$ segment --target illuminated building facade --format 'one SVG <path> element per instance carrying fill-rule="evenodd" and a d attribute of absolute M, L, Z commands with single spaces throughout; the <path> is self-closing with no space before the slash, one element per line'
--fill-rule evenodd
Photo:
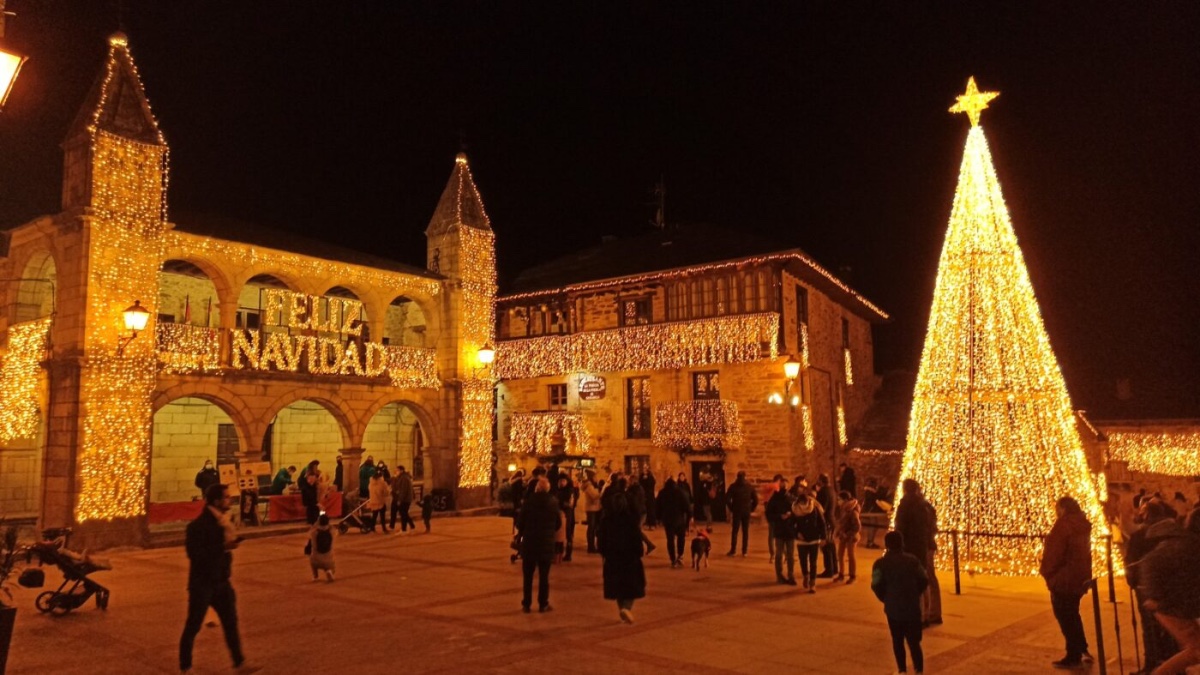
<path fill-rule="evenodd" d="M 873 366 L 872 325 L 888 318 L 884 312 L 798 249 L 776 251 L 739 233 L 699 226 L 656 230 L 630 239 L 608 240 L 597 247 L 528 270 L 516 279 L 514 291 L 497 299 L 497 440 L 501 464 L 526 467 L 559 455 L 571 466 L 577 457 L 593 458 L 601 471 L 653 469 L 659 482 L 682 471 L 692 480 L 705 470 L 719 480 L 744 469 L 753 480 L 769 480 L 774 473 L 827 472 L 846 457 L 846 435 L 861 422 L 879 384 Z M 784 362 L 800 361 L 800 371 L 784 400 Z"/>
<path fill-rule="evenodd" d="M 487 503 L 491 463 L 491 379 L 475 363 L 478 349 L 493 339 L 495 283 L 494 237 L 465 155 L 460 154 L 427 229 L 426 268 L 417 268 L 239 223 L 172 215 L 167 210 L 168 146 L 152 113 L 123 34 L 111 37 L 105 67 L 65 140 L 63 210 L 7 230 L 0 252 L 3 350 L 0 369 L 0 515 L 37 518 L 42 527 L 73 525 L 85 545 L 142 544 L 171 504 L 186 504 L 199 494 L 192 481 L 204 463 L 270 462 L 271 471 L 316 460 L 332 479 L 336 456 L 342 455 L 347 490 L 357 485 L 359 464 L 368 457 L 408 467 L 425 490 L 443 489 L 458 509 Z M 149 323 L 136 337 L 126 329 L 121 311 L 135 303 L 149 311 Z"/>

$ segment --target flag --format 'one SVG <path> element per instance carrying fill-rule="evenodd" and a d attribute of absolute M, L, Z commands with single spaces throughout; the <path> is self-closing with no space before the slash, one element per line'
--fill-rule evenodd
<path fill-rule="evenodd" d="M 185 303 L 182 323 L 187 324 L 191 324 L 191 315 L 190 298 L 190 294 L 185 297 Z"/>

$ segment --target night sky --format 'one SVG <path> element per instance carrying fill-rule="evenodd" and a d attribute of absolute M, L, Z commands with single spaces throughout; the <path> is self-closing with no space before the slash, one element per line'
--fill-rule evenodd
<path fill-rule="evenodd" d="M 637 2 L 258 1 L 126 0 L 123 22 L 150 99 L 171 147 L 171 214 L 212 213 L 288 230 L 423 266 L 425 227 L 463 142 L 496 232 L 502 286 L 527 266 L 599 242 L 601 236 L 638 234 L 648 226 L 652 186 L 663 176 L 670 224 L 705 223 L 748 232 L 806 249 L 895 317 L 876 331 L 877 369 L 916 368 L 968 122 L 946 111 L 974 74 L 981 88 L 1003 92 L 982 119 L 1050 336 L 1076 405 L 1104 417 L 1200 417 L 1197 256 L 1200 233 L 1200 2 L 1074 3 Z M 62 137 L 102 65 L 106 35 L 119 27 L 113 0 L 11 0 L 7 44 L 32 56 L 0 121 L 0 226 L 10 227 L 59 208 Z M 1116 382 L 1129 377 L 1132 398 L 1118 399 Z"/>

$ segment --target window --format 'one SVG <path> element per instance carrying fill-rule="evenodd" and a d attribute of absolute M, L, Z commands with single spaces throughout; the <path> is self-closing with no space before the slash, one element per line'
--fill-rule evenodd
<path fill-rule="evenodd" d="M 850 325 L 848 320 L 843 317 L 841 321 L 842 327 L 842 345 L 844 349 L 849 349 L 850 345 Z"/>
<path fill-rule="evenodd" d="M 753 272 L 746 272 L 743 277 L 742 311 L 746 313 L 757 312 L 757 287 L 755 283 L 755 276 Z"/>
<path fill-rule="evenodd" d="M 561 384 L 552 384 L 547 386 L 548 394 L 548 409 L 554 411 L 559 411 L 567 409 L 567 385 L 563 383 Z"/>
<path fill-rule="evenodd" d="M 710 279 L 702 279 L 699 284 L 701 295 L 701 300 L 699 317 L 709 317 L 715 315 L 714 280 Z"/>
<path fill-rule="evenodd" d="M 731 312 L 729 300 L 729 285 L 727 277 L 722 277 L 716 280 L 716 315 L 724 315 Z"/>
<path fill-rule="evenodd" d="M 798 283 L 795 287 L 796 307 L 796 316 L 798 324 L 803 323 L 807 324 L 809 320 L 808 291 Z"/>
<path fill-rule="evenodd" d="M 626 432 L 627 438 L 647 438 L 651 437 L 650 428 L 651 411 L 650 406 L 650 377 L 636 377 L 626 379 Z"/>
<path fill-rule="evenodd" d="M 652 317 L 652 303 L 650 297 L 644 297 L 642 298 L 620 300 L 620 325 L 624 326 L 645 325 L 651 323 Z"/>
<path fill-rule="evenodd" d="M 237 462 L 240 448 L 235 427 L 233 424 L 218 424 L 217 445 L 217 464 L 229 464 Z"/>
<path fill-rule="evenodd" d="M 694 400 L 708 400 L 720 398 L 719 383 L 719 375 L 718 371 L 704 371 L 692 373 L 692 395 Z"/>
<path fill-rule="evenodd" d="M 651 471 L 650 455 L 626 455 L 624 458 L 625 474 L 630 477 L 636 478 L 641 476 L 642 471 Z"/>

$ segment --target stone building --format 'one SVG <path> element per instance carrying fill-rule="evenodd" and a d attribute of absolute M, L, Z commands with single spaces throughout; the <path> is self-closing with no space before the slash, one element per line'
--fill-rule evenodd
<path fill-rule="evenodd" d="M 443 505 L 463 508 L 487 503 L 491 464 L 491 379 L 477 365 L 478 350 L 494 340 L 495 240 L 465 156 L 460 155 L 427 229 L 427 268 L 417 268 L 241 223 L 186 217 L 170 218 L 166 209 L 167 144 L 151 111 L 123 35 L 112 36 L 104 69 L 66 137 L 62 210 L 7 230 L 0 244 L 0 332 L 5 344 L 0 367 L 0 515 L 37 518 L 42 527 L 72 525 L 84 545 L 142 544 L 157 520 L 169 520 L 199 494 L 192 482 L 206 458 L 225 465 L 269 462 L 271 471 L 316 460 L 329 476 L 342 455 L 347 490 L 356 487 L 359 463 L 368 457 L 407 466 L 425 490 L 441 490 Z M 141 333 L 127 331 L 122 313 L 133 304 L 150 312 Z"/>
<path fill-rule="evenodd" d="M 771 475 L 828 472 L 847 457 L 846 446 L 873 400 L 879 381 L 874 372 L 872 327 L 888 315 L 800 250 L 775 250 L 742 234 L 698 226 L 660 230 L 628 239 L 607 241 L 597 247 L 530 269 L 517 278 L 513 292 L 497 298 L 497 434 L 501 465 L 527 466 L 555 455 L 574 465 L 576 456 L 594 459 L 601 471 L 653 469 L 659 481 L 683 471 L 693 483 L 704 471 L 714 477 L 721 491 L 724 477 L 744 469 L 756 481 L 769 480 Z M 799 368 L 795 381 L 787 382 L 784 365 L 791 358 Z"/>

